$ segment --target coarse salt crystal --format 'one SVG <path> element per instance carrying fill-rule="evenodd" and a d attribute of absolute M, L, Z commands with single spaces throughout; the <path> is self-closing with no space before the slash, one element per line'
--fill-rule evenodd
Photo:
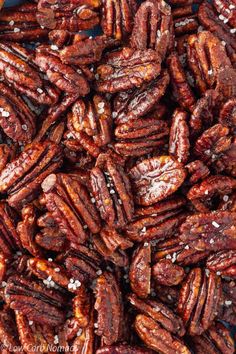
<path fill-rule="evenodd" d="M 59 49 L 58 46 L 54 45 L 51 45 L 51 49 L 56 51 L 57 50 Z"/>
<path fill-rule="evenodd" d="M 99 102 L 98 105 L 99 108 L 104 108 L 105 104 L 104 102 Z"/>
<path fill-rule="evenodd" d="M 224 195 L 223 197 L 223 201 L 227 202 L 229 200 L 229 196 L 228 195 Z"/>
<path fill-rule="evenodd" d="M 214 227 L 219 228 L 220 226 L 217 222 L 213 221 L 212 224 Z"/>
<path fill-rule="evenodd" d="M 23 130 L 27 131 L 27 125 L 25 124 L 23 124 L 22 127 Z"/>
<path fill-rule="evenodd" d="M 43 90 L 41 88 L 37 88 L 37 92 L 41 94 L 43 93 Z"/>
<path fill-rule="evenodd" d="M 11 26 L 13 26 L 15 22 L 12 20 L 9 22 L 10 27 Z"/>
<path fill-rule="evenodd" d="M 96 273 L 97 275 L 101 275 L 102 274 L 102 270 L 98 270 Z"/>
<path fill-rule="evenodd" d="M 33 325 L 33 321 L 29 321 L 29 324 L 30 326 Z"/>
<path fill-rule="evenodd" d="M 226 306 L 230 306 L 232 303 L 232 301 L 230 300 L 226 300 L 225 303 Z"/>
<path fill-rule="evenodd" d="M 10 113 L 6 111 L 2 111 L 2 116 L 5 117 L 9 117 L 10 115 Z"/>
<path fill-rule="evenodd" d="M 20 32 L 20 29 L 18 28 L 14 28 L 14 32 L 16 33 Z"/>
<path fill-rule="evenodd" d="M 54 271 L 56 272 L 60 272 L 60 268 L 55 268 Z"/>

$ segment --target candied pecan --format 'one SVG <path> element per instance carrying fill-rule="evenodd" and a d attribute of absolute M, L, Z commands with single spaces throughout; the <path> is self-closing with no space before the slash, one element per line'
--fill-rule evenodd
<path fill-rule="evenodd" d="M 228 128 L 232 128 L 233 133 L 236 128 L 236 98 L 232 98 L 228 100 L 227 100 L 221 108 L 218 119 L 220 124 L 227 126 Z"/>
<path fill-rule="evenodd" d="M 170 156 L 160 156 L 147 159 L 139 163 L 130 170 L 129 175 L 133 184 L 135 195 L 135 200 L 138 204 L 147 206 L 155 203 L 164 199 L 168 196 L 172 194 L 180 187 L 184 180 L 186 175 L 185 171 L 181 163 L 177 161 Z"/>
<path fill-rule="evenodd" d="M 141 241 L 153 239 L 154 241 L 158 241 L 163 238 L 169 237 L 177 231 L 179 226 L 185 217 L 185 215 L 183 212 L 183 208 L 185 204 L 185 199 L 181 197 L 176 197 L 171 199 L 162 201 L 148 207 L 140 207 L 136 209 L 135 217 L 136 217 L 134 221 L 127 225 L 125 231 L 127 236 L 132 240 L 137 241 Z"/>
<path fill-rule="evenodd" d="M 94 344 L 95 340 L 94 329 L 94 320 L 92 316 L 90 317 L 92 317 L 89 324 L 86 328 L 79 329 L 77 333 L 77 335 L 72 343 L 71 348 L 72 354 L 82 353 L 87 354 L 93 354 L 94 352 Z"/>
<path fill-rule="evenodd" d="M 81 282 L 89 282 L 96 279 L 101 270 L 100 267 L 101 260 L 99 254 L 94 250 L 81 245 L 79 245 L 76 251 L 73 251 L 66 255 L 65 262 L 65 266 L 67 270 L 73 277 Z"/>
<path fill-rule="evenodd" d="M 160 57 L 153 49 L 142 50 L 138 50 L 131 48 L 123 47 L 123 49 L 110 53 L 106 55 L 104 64 L 98 66 L 96 74 L 98 78 L 96 82 L 96 88 L 98 92 L 102 92 L 113 93 L 130 89 L 137 87 L 141 87 L 143 83 L 148 83 L 157 77 L 161 70 L 160 63 Z"/>
<path fill-rule="evenodd" d="M 217 196 L 224 198 L 225 195 L 231 194 L 232 191 L 236 189 L 236 180 L 230 177 L 218 175 L 214 176 L 210 176 L 205 179 L 199 184 L 195 184 L 189 191 L 187 195 L 188 198 L 199 212 L 207 212 L 218 208 L 216 201 Z"/>
<path fill-rule="evenodd" d="M 103 97 L 99 95 L 94 95 L 91 100 L 87 101 L 80 99 L 76 101 L 72 108 L 72 112 L 68 114 L 68 127 L 72 134 L 80 143 L 92 156 L 97 157 L 100 152 L 99 148 L 110 143 L 111 139 L 112 127 L 112 122 L 110 105 L 108 101 Z M 81 140 L 81 132 L 85 138 Z M 84 144 L 85 140 L 89 144 Z"/>
<path fill-rule="evenodd" d="M 4 254 L 3 252 L 0 252 L 0 282 L 2 282 L 5 277 L 7 269 L 7 265 L 8 259 Z"/>
<path fill-rule="evenodd" d="M 106 346 L 101 348 L 96 351 L 96 354 L 153 354 L 153 351 L 150 350 L 145 348 L 134 346 L 127 345 L 123 344 L 117 344 L 119 345 L 110 346 Z"/>
<path fill-rule="evenodd" d="M 220 278 L 212 272 L 206 273 L 199 268 L 193 268 L 190 272 L 181 287 L 178 305 L 178 312 L 186 326 L 188 326 L 188 333 L 193 336 L 201 334 L 210 327 L 217 313 L 221 292 L 221 285 Z"/>
<path fill-rule="evenodd" d="M 114 276 L 111 273 L 105 272 L 98 277 L 94 291 L 95 293 L 96 301 L 94 306 L 98 313 L 96 334 L 101 337 L 102 344 L 111 345 L 119 339 L 123 316 L 123 309 L 122 298 L 120 290 L 116 280 Z"/>
<path fill-rule="evenodd" d="M 162 59 L 164 59 L 167 51 L 171 49 L 173 45 L 173 27 L 171 13 L 171 8 L 165 1 L 157 2 L 152 1 L 148 0 L 141 4 L 135 16 L 134 22 L 134 26 L 130 40 L 132 47 L 142 50 L 148 49 L 152 49 L 157 51 L 160 55 Z"/>
<path fill-rule="evenodd" d="M 165 121 L 153 118 L 142 118 L 135 121 L 131 121 L 118 125 L 115 130 L 115 134 L 117 141 L 114 146 L 115 150 L 120 154 L 127 156 L 138 156 L 146 154 L 151 152 L 159 147 L 164 145 L 165 140 L 164 142 L 163 138 L 167 136 L 169 131 L 168 125 Z"/>
<path fill-rule="evenodd" d="M 230 251 L 220 251 L 209 256 L 206 263 L 206 267 L 212 271 L 219 273 L 218 272 L 222 275 L 232 277 L 236 277 L 236 251 L 232 250 L 228 250 Z"/>
<path fill-rule="evenodd" d="M 74 35 L 68 31 L 66 30 L 51 30 L 48 34 L 49 39 L 52 44 L 58 47 L 58 49 L 62 48 L 65 45 L 69 45 L 74 37 Z"/>
<path fill-rule="evenodd" d="M 0 172 L 5 168 L 8 162 L 10 162 L 12 156 L 10 147 L 8 145 L 4 144 L 0 144 Z"/>
<path fill-rule="evenodd" d="M 188 172 L 190 175 L 189 182 L 192 184 L 194 184 L 206 178 L 210 173 L 210 171 L 208 167 L 200 160 L 196 160 L 192 162 L 191 162 L 185 166 L 188 171 Z"/>
<path fill-rule="evenodd" d="M 93 244 L 96 250 L 102 255 L 104 259 L 110 261 L 116 265 L 122 267 L 127 267 L 129 263 L 129 260 L 127 255 L 125 251 L 119 249 L 111 253 L 111 252 L 106 246 L 102 239 L 98 236 L 94 236 L 93 239 Z"/>
<path fill-rule="evenodd" d="M 133 294 L 128 295 L 128 299 L 133 306 L 139 311 L 148 316 L 149 316 L 169 332 L 182 336 L 185 334 L 185 330 L 182 321 L 176 314 L 160 301 L 148 300 L 141 300 Z"/>
<path fill-rule="evenodd" d="M 9 206 L 3 201 L 1 201 L 0 204 L 0 237 L 0 248 L 1 252 L 6 255 L 10 255 L 17 249 L 22 247 L 21 244 L 19 235 L 17 232 L 15 225 L 14 219 Z"/>
<path fill-rule="evenodd" d="M 194 106 L 192 112 L 189 122 L 191 129 L 191 133 L 194 137 L 194 135 L 199 135 L 203 130 L 208 128 L 212 125 L 214 117 L 214 112 L 213 110 L 216 105 L 217 101 L 219 98 L 218 92 L 215 90 L 207 90 L 204 95 L 204 96 L 199 99 Z"/>
<path fill-rule="evenodd" d="M 175 9 L 174 10 L 173 8 L 172 15 L 174 19 L 174 32 L 176 36 L 182 36 L 191 33 L 196 32 L 199 26 L 199 24 L 197 16 L 194 11 L 192 5 L 188 5 Z"/>
<path fill-rule="evenodd" d="M 218 251 L 222 249 L 236 249 L 236 242 L 234 238 L 236 226 L 235 222 L 236 220 L 236 212 L 220 211 L 215 211 L 207 213 L 201 213 L 190 216 L 188 216 L 185 222 L 181 226 L 181 235 L 180 237 L 182 241 L 187 241 L 190 247 L 200 251 L 203 250 L 203 251 L 207 250 Z"/>
<path fill-rule="evenodd" d="M 178 161 L 183 163 L 184 164 L 187 162 L 189 155 L 190 144 L 189 139 L 189 129 L 187 123 L 187 119 L 188 115 L 185 111 L 178 109 L 176 109 L 173 114 L 172 118 L 171 129 L 170 127 L 169 148 L 169 154 L 174 156 Z"/>
<path fill-rule="evenodd" d="M 65 233 L 73 248 L 77 248 L 77 244 L 84 243 L 88 236 L 86 230 L 88 227 L 91 232 L 96 233 L 100 231 L 100 219 L 97 211 L 90 197 L 87 189 L 72 175 L 62 173 L 57 175 L 53 174 L 49 175 L 42 183 L 42 188 L 44 192 L 44 196 L 42 203 L 46 205 L 47 208 L 63 233 Z"/>
<path fill-rule="evenodd" d="M 37 20 L 41 26 L 51 29 L 56 29 L 67 30 L 70 32 L 77 32 L 81 30 L 87 30 L 92 28 L 99 23 L 99 17 L 96 11 L 100 4 L 100 0 L 91 1 L 91 0 L 82 1 L 80 0 L 39 0 L 37 5 L 38 11 L 36 15 Z"/>
<path fill-rule="evenodd" d="M 218 174 L 224 172 L 234 177 L 236 177 L 236 137 L 232 140 L 231 144 L 227 150 L 222 154 L 218 160 L 216 160 L 212 166 Z"/>
<path fill-rule="evenodd" d="M 136 293 L 140 298 L 146 298 L 149 294 L 151 290 L 150 288 L 151 284 L 150 285 L 151 277 L 151 268 L 150 264 L 151 260 L 151 248 L 150 243 L 145 243 L 140 246 L 134 251 L 132 261 L 130 267 L 129 273 L 130 285 L 134 293 Z"/>
<path fill-rule="evenodd" d="M 174 99 L 179 103 L 182 108 L 187 109 L 191 111 L 193 110 L 193 107 L 196 101 L 196 99 L 188 82 L 184 71 L 182 66 L 178 55 L 176 52 L 172 52 L 168 58 L 167 59 L 167 64 L 169 69 L 171 80 L 171 84 L 172 86 Z"/>
<path fill-rule="evenodd" d="M 208 30 L 214 33 L 224 44 L 226 48 L 228 54 L 234 66 L 236 62 L 236 57 L 235 53 L 236 49 L 235 38 L 235 30 L 230 28 L 227 23 L 228 22 L 225 16 L 221 14 L 219 15 L 215 10 L 213 5 L 207 1 L 203 1 L 199 7 L 198 14 L 198 18 L 201 24 Z M 233 13 L 231 8 L 227 13 L 227 17 L 229 13 L 233 14 Z"/>
<path fill-rule="evenodd" d="M 119 40 L 126 39 L 127 35 L 131 33 L 133 26 L 133 19 L 137 9 L 137 4 L 135 0 L 111 0 L 113 1 L 106 0 L 102 0 L 102 19 L 101 24 L 104 34 L 109 37 L 113 37 Z"/>
<path fill-rule="evenodd" d="M 64 297 L 57 291 L 45 288 L 42 284 L 31 281 L 17 276 L 13 276 L 8 280 L 7 285 L 5 289 L 5 297 L 7 302 L 11 308 L 26 316 L 30 320 L 44 325 L 55 326 L 62 324 L 64 320 L 64 314 L 62 310 L 66 303 Z"/>
<path fill-rule="evenodd" d="M 45 177 L 47 176 L 60 166 L 62 162 L 61 154 L 61 150 L 59 146 L 53 143 L 46 141 L 42 143 L 33 143 L 27 146 L 21 154 L 13 161 L 7 164 L 0 174 L 0 193 L 8 192 L 8 203 L 12 206 L 19 208 L 26 203 L 30 201 L 34 198 L 36 192 L 38 192 L 40 186 Z"/>
<path fill-rule="evenodd" d="M 51 82 L 61 90 L 65 92 L 70 95 L 84 96 L 89 93 L 90 88 L 86 79 L 73 68 L 72 67 L 61 62 L 61 61 L 57 54 L 53 54 L 56 52 L 44 46 L 37 48 L 36 53 L 35 62 L 43 72 L 45 72 L 50 82 Z"/>
<path fill-rule="evenodd" d="M 51 105 L 56 103 L 58 99 L 59 95 L 58 89 L 49 84 L 37 70 L 37 68 L 34 64 L 32 54 L 26 49 L 15 43 L 0 43 L 0 71 L 5 80 L 11 85 L 18 91 L 23 94 L 27 96 L 34 101 L 39 104 L 44 104 Z"/>
<path fill-rule="evenodd" d="M 164 94 L 169 83 L 169 75 L 167 70 L 163 70 L 157 78 L 146 85 L 143 85 L 140 89 L 136 89 L 125 92 L 120 92 L 116 97 L 114 101 L 114 110 L 111 117 L 115 118 L 115 123 L 119 125 L 136 119 L 143 116 L 151 111 L 160 100 Z"/>
<path fill-rule="evenodd" d="M 134 324 L 136 332 L 139 336 L 148 347 L 160 353 L 165 354 L 189 354 L 191 353 L 185 345 L 181 341 L 176 338 L 172 336 L 170 332 L 166 330 L 161 328 L 160 325 L 151 318 L 145 315 L 136 315 L 135 324 Z"/>
<path fill-rule="evenodd" d="M 215 0 L 212 2 L 217 11 L 222 15 L 223 15 L 224 18 L 221 17 L 220 19 L 225 23 L 227 23 L 228 22 L 230 26 L 235 27 L 236 25 L 235 15 L 236 16 L 235 4 L 233 1 L 217 0 L 219 1 Z"/>
<path fill-rule="evenodd" d="M 180 266 L 172 263 L 171 261 L 167 259 L 163 259 L 156 263 L 152 268 L 152 274 L 155 281 L 159 284 L 168 286 L 172 286 L 177 285 L 182 282 L 183 279 L 185 275 L 184 269 Z"/>
<path fill-rule="evenodd" d="M 35 209 L 33 205 L 27 205 L 21 210 L 22 216 L 22 221 L 18 223 L 17 227 L 17 231 L 22 245 L 28 252 L 37 257 L 42 255 L 42 253 L 40 249 L 34 240 L 36 232 L 36 214 Z"/>
<path fill-rule="evenodd" d="M 5 8 L 1 11 L 0 16 L 0 39 L 6 41 L 35 41 L 43 40 L 47 37 L 48 31 L 47 29 L 41 28 L 36 19 L 36 5 L 34 4 L 25 3 L 18 6 Z"/>
<path fill-rule="evenodd" d="M 91 182 L 92 192 L 102 219 L 108 224 L 108 226 L 120 227 L 124 226 L 127 222 L 131 220 L 133 215 L 133 201 L 130 184 L 128 177 L 125 173 L 121 165 L 117 164 L 110 159 L 109 157 L 101 168 L 97 166 L 92 169 L 90 178 Z"/>
<path fill-rule="evenodd" d="M 222 155 L 231 147 L 232 138 L 229 134 L 229 130 L 227 127 L 220 124 L 217 124 L 204 131 L 202 135 L 198 138 L 195 144 L 194 149 L 195 154 L 204 162 L 208 165 L 214 164 L 216 160 L 221 159 Z"/>
<path fill-rule="evenodd" d="M 231 335 L 230 330 L 225 327 L 222 323 L 216 322 L 216 324 L 210 327 L 209 330 L 200 336 L 195 336 L 190 339 L 193 343 L 194 353 L 199 354 L 206 353 L 213 354 L 217 353 L 222 354 L 234 354 L 234 342 Z"/>

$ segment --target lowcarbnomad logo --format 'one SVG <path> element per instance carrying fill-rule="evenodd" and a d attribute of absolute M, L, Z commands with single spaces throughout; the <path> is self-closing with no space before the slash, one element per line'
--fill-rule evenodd
<path fill-rule="evenodd" d="M 76 351 L 76 348 L 72 346 L 60 346 L 53 344 L 48 344 L 47 346 L 43 345 L 41 345 L 25 344 L 23 348 L 23 346 L 13 346 L 11 345 L 7 347 L 2 344 L 0 346 L 0 352 L 5 349 L 9 350 L 11 352 L 19 352 L 28 351 L 37 353 L 54 352 L 56 353 L 70 352 Z"/>

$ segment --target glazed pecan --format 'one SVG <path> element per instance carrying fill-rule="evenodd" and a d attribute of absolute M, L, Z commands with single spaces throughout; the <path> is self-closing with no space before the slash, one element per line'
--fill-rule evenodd
<path fill-rule="evenodd" d="M 171 9 L 169 5 L 163 1 L 159 2 L 155 2 L 151 0 L 148 0 L 141 4 L 135 16 L 134 26 L 130 40 L 131 46 L 138 49 L 143 50 L 150 48 L 156 51 L 160 54 L 161 58 L 164 59 L 167 51 L 171 49 L 173 45 L 173 27 L 171 13 Z"/>
<path fill-rule="evenodd" d="M 142 50 L 138 50 L 126 47 L 122 49 L 108 54 L 105 58 L 105 63 L 99 66 L 98 66 L 96 74 L 98 78 L 96 82 L 96 88 L 98 92 L 102 92 L 113 93 L 143 86 L 141 84 L 147 83 L 156 78 L 160 72 L 160 57 L 153 49 Z"/>
<path fill-rule="evenodd" d="M 123 344 L 117 344 L 119 345 L 110 346 L 106 346 L 101 348 L 96 351 L 96 354 L 153 354 L 153 351 L 150 350 L 145 348 L 134 346 L 127 345 Z"/>
<path fill-rule="evenodd" d="M 10 161 L 12 157 L 12 153 L 11 149 L 8 145 L 4 144 L 0 144 L 0 172 L 5 168 L 8 162 L 10 162 Z"/>
<path fill-rule="evenodd" d="M 0 312 L 0 335 L 1 351 L 4 352 L 4 347 L 6 351 L 7 350 L 10 350 L 6 352 L 10 354 L 12 348 L 15 348 L 15 353 L 19 354 L 23 352 L 19 349 L 20 345 L 17 334 L 16 327 L 12 313 L 8 310 L 4 310 Z"/>
<path fill-rule="evenodd" d="M 185 171 L 181 163 L 177 161 L 170 156 L 161 156 L 144 160 L 138 164 L 130 170 L 129 175 L 131 179 L 135 193 L 135 201 L 140 205 L 151 205 L 166 198 L 168 196 L 172 194 L 180 187 L 184 180 L 186 175 Z"/>
<path fill-rule="evenodd" d="M 146 242 L 140 246 L 134 251 L 132 260 L 131 262 L 129 274 L 130 284 L 132 291 L 142 298 L 146 298 L 149 294 L 151 290 L 150 288 L 151 286 L 150 281 L 151 283 L 151 268 L 150 264 L 151 260 L 151 248 L 150 243 Z"/>
<path fill-rule="evenodd" d="M 26 203 L 32 200 L 38 191 L 43 180 L 51 173 L 61 165 L 62 159 L 61 150 L 59 146 L 50 142 L 46 141 L 43 143 L 33 143 L 27 146 L 21 154 L 13 161 L 6 165 L 0 174 L 0 193 L 8 192 L 8 203 L 12 206 L 19 208 Z"/>
<path fill-rule="evenodd" d="M 97 157 L 100 152 L 100 147 L 101 147 L 110 143 L 112 136 L 112 125 L 111 110 L 109 102 L 103 97 L 99 95 L 94 95 L 91 100 L 87 101 L 80 99 L 76 101 L 72 108 L 72 112 L 68 114 L 68 127 L 73 135 L 80 143 L 92 156 Z"/>
<path fill-rule="evenodd" d="M 220 354 L 234 354 L 234 342 L 230 333 L 229 329 L 226 328 L 222 323 L 216 322 L 216 324 L 210 327 L 207 332 L 200 336 L 196 336 L 192 337 L 193 346 L 195 354 L 200 354 L 204 353 L 215 354 L 216 352 Z"/>
<path fill-rule="evenodd" d="M 182 110 L 178 109 L 176 109 L 173 114 L 170 132 L 169 143 L 169 154 L 174 156 L 178 161 L 184 164 L 187 162 L 189 155 L 190 144 L 189 139 L 189 129 L 187 124 L 187 120 L 188 116 L 186 112 Z"/>
<path fill-rule="evenodd" d="M 234 132 L 236 125 L 236 98 L 232 98 L 227 101 L 224 104 L 221 108 L 218 119 L 221 124 L 228 127 L 229 128 L 231 128 L 233 132 Z"/>
<path fill-rule="evenodd" d="M 124 226 L 127 222 L 131 220 L 133 215 L 133 200 L 131 192 L 130 182 L 121 165 L 114 163 L 109 157 L 101 167 L 94 167 L 91 171 L 91 182 L 92 192 L 98 209 L 102 218 L 109 226 L 120 227 Z"/>
<path fill-rule="evenodd" d="M 175 196 L 177 197 L 165 200 L 148 207 L 140 207 L 136 209 L 135 214 L 135 220 L 126 226 L 125 230 L 126 234 L 131 240 L 138 241 L 143 241 L 148 240 L 159 241 L 163 238 L 169 237 L 177 231 L 179 226 L 185 217 L 184 208 L 186 202 L 184 198 Z"/>
<path fill-rule="evenodd" d="M 102 0 L 102 19 L 101 24 L 104 34 L 109 37 L 113 37 L 118 40 L 126 39 L 127 35 L 131 33 L 133 26 L 133 19 L 137 9 L 137 4 L 135 0 L 111 0 L 113 1 L 106 0 Z"/>
<path fill-rule="evenodd" d="M 114 146 L 115 150 L 120 154 L 126 156 L 139 156 L 144 155 L 150 153 L 160 147 L 164 145 L 165 141 L 163 138 L 167 136 L 169 131 L 168 126 L 166 122 L 162 120 L 153 118 L 143 118 L 135 121 L 131 121 L 118 125 L 115 130 L 115 134 L 117 141 Z"/>
<path fill-rule="evenodd" d="M 167 59 L 167 63 L 169 70 L 171 79 L 171 83 L 173 91 L 173 96 L 175 100 L 179 103 L 182 108 L 192 111 L 196 100 L 189 83 L 188 83 L 186 75 L 181 64 L 180 58 L 176 52 L 172 52 L 168 58 Z"/>
<path fill-rule="evenodd" d="M 210 176 L 205 179 L 199 184 L 195 184 L 189 191 L 187 195 L 188 199 L 192 202 L 195 208 L 200 212 L 206 212 L 217 209 L 219 205 L 214 201 L 220 196 L 222 199 L 236 189 L 236 180 L 230 177 L 218 175 L 216 176 Z"/>
<path fill-rule="evenodd" d="M 102 344 L 111 345 L 119 339 L 120 333 L 123 317 L 123 309 L 122 298 L 120 290 L 114 275 L 108 272 L 104 272 L 103 274 L 98 277 L 94 291 L 95 293 L 96 301 L 94 306 L 98 313 L 97 326 L 96 334 L 101 337 Z"/>
<path fill-rule="evenodd" d="M 214 273 L 209 271 L 206 273 L 199 268 L 193 268 L 190 272 L 181 287 L 178 305 L 178 312 L 186 326 L 188 326 L 188 332 L 193 336 L 201 334 L 210 327 L 217 313 L 221 292 L 221 285 L 220 278 Z"/>
<path fill-rule="evenodd" d="M 66 304 L 65 299 L 58 291 L 53 290 L 45 288 L 42 284 L 31 281 L 17 276 L 12 276 L 8 281 L 7 285 L 5 289 L 5 297 L 7 302 L 11 308 L 26 316 L 30 320 L 44 325 L 55 326 L 62 324 L 64 320 L 63 306 Z"/>
<path fill-rule="evenodd" d="M 196 12 L 192 4 L 183 4 L 185 5 L 179 7 L 172 10 L 172 14 L 174 21 L 174 31 L 176 36 L 180 36 L 188 34 L 194 32 L 198 29 L 199 25 L 198 19 L 196 13 Z"/>
<path fill-rule="evenodd" d="M 169 332 L 182 336 L 186 333 L 181 319 L 176 314 L 160 301 L 148 300 L 141 300 L 133 294 L 128 295 L 128 299 L 133 306 L 139 311 L 148 316 L 149 316 Z"/>
<path fill-rule="evenodd" d="M 136 316 L 135 323 L 135 329 L 138 334 L 144 343 L 150 348 L 157 352 L 164 354 L 189 354 L 191 353 L 185 345 L 179 340 L 171 335 L 171 333 L 166 330 L 161 328 L 158 323 L 151 318 L 145 315 L 140 315 Z"/>
<path fill-rule="evenodd" d="M 88 228 L 91 232 L 96 233 L 100 231 L 100 218 L 87 189 L 72 175 L 66 174 L 51 174 L 43 181 L 42 186 L 44 193 L 44 197 L 42 201 L 46 206 L 51 215 L 58 225 L 61 231 L 66 234 L 67 239 L 71 242 L 71 247 L 76 248 L 78 244 L 84 243 L 88 236 L 86 229 Z"/>
<path fill-rule="evenodd" d="M 155 281 L 159 284 L 168 286 L 172 286 L 177 285 L 182 282 L 183 278 L 185 277 L 185 273 L 183 268 L 181 266 L 174 264 L 168 259 L 163 259 L 156 263 L 152 268 L 152 274 Z"/>
<path fill-rule="evenodd" d="M 169 83 L 169 75 L 167 71 L 163 70 L 157 78 L 146 85 L 143 85 L 140 89 L 136 89 L 125 92 L 118 93 L 114 101 L 114 110 L 111 116 L 115 119 L 115 123 L 119 125 L 120 124 L 126 123 L 132 120 L 136 121 L 137 118 L 142 117 L 146 114 L 150 112 L 160 100 L 164 94 Z M 156 118 L 162 117 L 162 110 L 158 110 L 162 107 L 157 107 L 157 111 L 159 112 L 159 116 Z"/>
<path fill-rule="evenodd" d="M 38 68 L 35 66 L 33 57 L 30 51 L 26 49 L 18 44 L 14 43 L 0 43 L 0 73 L 9 84 L 13 86 L 16 90 L 25 95 L 34 101 L 39 104 L 44 104 L 51 105 L 56 103 L 58 99 L 59 95 L 59 91 L 54 87 L 38 72 Z"/>
<path fill-rule="evenodd" d="M 37 20 L 41 26 L 51 29 L 56 29 L 67 30 L 70 32 L 77 32 L 81 30 L 87 30 L 92 28 L 99 23 L 99 17 L 96 11 L 99 7 L 101 3 L 100 0 L 94 0 L 96 1 L 88 0 L 84 1 L 78 0 L 39 0 L 37 5 L 38 11 L 36 15 L 37 16 Z"/>
<path fill-rule="evenodd" d="M 221 251 L 214 254 L 208 257 L 206 265 L 208 269 L 212 270 L 210 271 L 218 272 L 224 276 L 235 277 L 236 275 L 236 253 L 233 249 L 228 251 Z"/>
<path fill-rule="evenodd" d="M 200 160 L 196 160 L 192 162 L 191 162 L 185 166 L 190 176 L 189 181 L 192 184 L 194 184 L 200 180 L 202 180 L 206 178 L 210 173 L 210 171 L 208 167 Z"/>
<path fill-rule="evenodd" d="M 47 37 L 48 31 L 47 29 L 41 28 L 37 21 L 36 16 L 36 10 L 37 8 L 35 4 L 25 3 L 16 7 L 6 8 L 0 12 L 0 39 L 6 41 L 15 41 L 19 42 L 24 41 L 35 41 L 43 40 Z"/>
<path fill-rule="evenodd" d="M 181 226 L 181 235 L 180 237 L 182 241 L 187 241 L 190 246 L 195 249 L 201 251 L 210 250 L 214 251 L 218 251 L 222 249 L 236 249 L 236 242 L 234 238 L 236 225 L 235 224 L 236 216 L 236 212 L 220 211 L 212 211 L 214 212 L 196 214 L 192 216 L 188 216 L 185 222 Z"/>

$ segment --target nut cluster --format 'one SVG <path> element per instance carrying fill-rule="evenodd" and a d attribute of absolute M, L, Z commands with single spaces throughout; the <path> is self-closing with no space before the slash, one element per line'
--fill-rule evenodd
<path fill-rule="evenodd" d="M 236 6 L 235 0 L 74 0 L 32 0 L 11 8 L 2 8 L 0 12 L 0 303 L 0 351 L 4 354 L 51 354 L 57 352 L 83 354 L 233 354 L 235 349 L 231 330 L 236 324 Z"/>

